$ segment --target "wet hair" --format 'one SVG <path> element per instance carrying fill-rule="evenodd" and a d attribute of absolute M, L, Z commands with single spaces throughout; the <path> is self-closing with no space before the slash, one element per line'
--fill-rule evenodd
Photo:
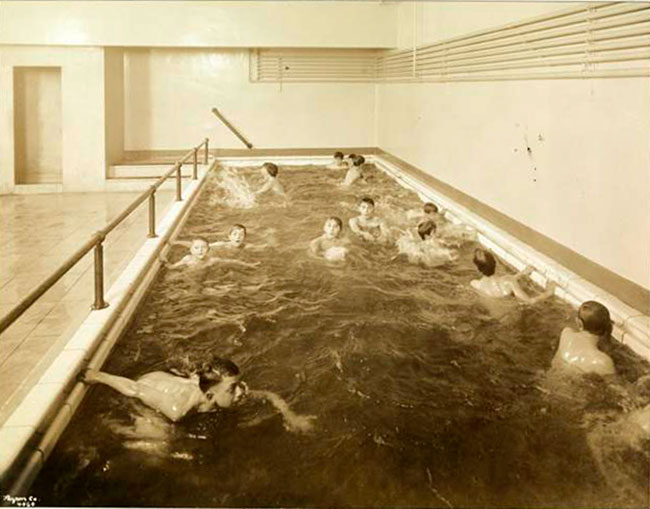
<path fill-rule="evenodd" d="M 193 237 L 192 242 L 193 243 L 197 241 L 199 241 L 203 242 L 209 246 L 210 243 L 209 242 L 205 237 L 201 236 L 195 236 L 197 237 Z"/>
<path fill-rule="evenodd" d="M 373 199 L 369 197 L 362 197 L 359 203 L 367 203 L 372 206 L 375 207 L 375 203 Z"/>
<path fill-rule="evenodd" d="M 357 155 L 353 153 L 352 153 L 348 155 L 348 158 L 352 160 L 357 157 Z"/>
<path fill-rule="evenodd" d="M 236 229 L 240 229 L 244 231 L 244 233 L 247 233 L 247 231 L 246 227 L 242 224 L 237 223 L 231 226 L 230 232 L 231 232 Z"/>
<path fill-rule="evenodd" d="M 427 220 L 422 222 L 418 224 L 417 230 L 420 237 L 423 241 L 429 235 L 435 234 L 437 227 L 434 221 Z"/>
<path fill-rule="evenodd" d="M 360 166 L 365 163 L 365 159 L 363 156 L 359 155 L 358 155 L 353 158 L 353 162 L 354 166 Z"/>
<path fill-rule="evenodd" d="M 486 276 L 491 276 L 495 273 L 496 267 L 496 260 L 490 252 L 483 249 L 477 248 L 474 252 L 473 262 L 479 271 Z"/>
<path fill-rule="evenodd" d="M 438 208 L 435 204 L 430 202 L 426 202 L 425 204 L 424 202 L 423 209 L 424 213 L 429 214 L 434 213 L 438 213 L 439 209 Z"/>
<path fill-rule="evenodd" d="M 595 301 L 585 301 L 580 307 L 578 313 L 578 317 L 584 326 L 584 330 L 601 337 L 608 337 L 612 331 L 612 324 L 609 311 L 605 306 Z"/>
<path fill-rule="evenodd" d="M 335 152 L 333 157 L 336 159 L 337 158 L 342 159 L 344 158 L 344 154 L 342 152 L 338 151 L 336 152 Z"/>
<path fill-rule="evenodd" d="M 329 216 L 326 221 L 330 221 L 331 220 L 336 222 L 341 230 L 343 229 L 343 223 L 341 219 L 339 217 L 335 216 Z"/>
<path fill-rule="evenodd" d="M 197 372 L 199 376 L 199 385 L 202 391 L 204 392 L 225 377 L 234 377 L 240 375 L 240 369 L 235 363 L 228 359 L 226 359 L 213 355 L 210 359 L 202 363 Z"/>
<path fill-rule="evenodd" d="M 276 177 L 278 173 L 278 166 L 273 163 L 269 162 L 265 162 L 263 165 L 267 172 L 271 177 Z"/>

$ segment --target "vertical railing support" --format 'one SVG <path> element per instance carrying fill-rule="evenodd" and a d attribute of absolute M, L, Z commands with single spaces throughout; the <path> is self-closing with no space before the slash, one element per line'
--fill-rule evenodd
<path fill-rule="evenodd" d="M 92 309 L 97 310 L 106 308 L 108 305 L 104 300 L 104 281 L 103 258 L 103 243 L 105 236 L 103 232 L 99 232 L 96 235 L 98 240 L 94 250 L 94 278 L 95 300 Z"/>
<path fill-rule="evenodd" d="M 149 230 L 148 237 L 151 238 L 157 237 L 156 232 L 156 216 L 155 195 L 156 187 L 151 185 L 151 193 L 149 197 Z"/>
<path fill-rule="evenodd" d="M 198 161 L 198 149 L 196 146 L 193 150 L 193 170 L 192 179 L 197 181 L 198 177 L 197 169 Z"/>
<path fill-rule="evenodd" d="M 208 163 L 208 147 L 209 139 L 207 138 L 204 140 L 205 144 L 205 149 L 204 160 L 204 164 L 207 165 Z"/>
<path fill-rule="evenodd" d="M 181 171 L 182 165 L 181 163 L 177 163 L 176 174 L 176 201 L 182 201 L 181 175 Z"/>

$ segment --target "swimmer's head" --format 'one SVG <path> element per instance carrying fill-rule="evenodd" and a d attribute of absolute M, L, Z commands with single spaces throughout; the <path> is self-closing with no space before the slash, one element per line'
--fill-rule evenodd
<path fill-rule="evenodd" d="M 347 156 L 347 161 L 346 161 L 349 167 L 353 166 L 354 160 L 357 156 L 358 155 L 352 153 Z"/>
<path fill-rule="evenodd" d="M 335 216 L 331 216 L 325 221 L 323 229 L 325 236 L 329 238 L 337 238 L 342 230 L 343 224 L 341 219 Z"/>
<path fill-rule="evenodd" d="M 601 337 L 610 335 L 612 331 L 612 324 L 609 311 L 605 306 L 595 301 L 585 301 L 580 307 L 578 311 L 578 319 L 579 325 L 583 330 Z"/>
<path fill-rule="evenodd" d="M 209 368 L 200 373 L 200 387 L 204 392 L 207 400 L 199 411 L 205 412 L 218 407 L 227 408 L 236 404 L 242 400 L 246 395 L 248 391 L 247 385 L 240 380 L 240 371 L 237 365 L 233 362 L 229 360 L 217 357 L 213 357 L 210 362 Z M 203 368 L 207 368 L 206 363 Z"/>
<path fill-rule="evenodd" d="M 495 273 L 496 267 L 496 260 L 490 252 L 483 249 L 477 248 L 474 252 L 473 262 L 477 268 L 483 275 L 487 276 L 491 276 Z"/>
<path fill-rule="evenodd" d="M 240 224 L 234 224 L 231 228 L 229 234 L 229 238 L 232 243 L 237 246 L 241 246 L 244 242 L 246 235 L 246 229 L 244 225 Z"/>
<path fill-rule="evenodd" d="M 338 151 L 336 153 L 335 151 L 333 158 L 337 161 L 335 162 L 340 163 L 342 162 L 344 158 L 344 154 L 342 152 Z"/>
<path fill-rule="evenodd" d="M 208 254 L 209 248 L 209 244 L 208 240 L 202 237 L 197 237 L 192 240 L 190 248 L 190 253 L 197 258 L 202 259 Z"/>
<path fill-rule="evenodd" d="M 423 212 L 426 214 L 437 214 L 439 210 L 437 206 L 433 203 L 429 202 L 425 202 L 423 206 Z"/>
<path fill-rule="evenodd" d="M 277 176 L 278 172 L 278 166 L 273 163 L 269 162 L 265 162 L 262 166 L 262 173 L 274 178 Z"/>
<path fill-rule="evenodd" d="M 358 207 L 359 212 L 363 216 L 369 216 L 373 213 L 375 206 L 374 199 L 367 197 L 363 197 L 360 201 Z"/>
<path fill-rule="evenodd" d="M 354 166 L 359 167 L 366 162 L 364 157 L 360 155 L 356 155 L 352 161 Z"/>
<path fill-rule="evenodd" d="M 420 222 L 417 229 L 419 235 L 422 240 L 426 240 L 429 238 L 434 237 L 437 229 L 435 222 L 430 220 Z"/>

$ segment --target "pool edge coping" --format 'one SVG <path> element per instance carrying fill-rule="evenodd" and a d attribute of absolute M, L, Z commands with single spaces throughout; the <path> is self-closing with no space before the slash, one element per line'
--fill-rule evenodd
<path fill-rule="evenodd" d="M 106 293 L 107 308 L 92 311 L 82 323 L 25 396 L 0 427 L 0 443 L 2 447 L 0 458 L 0 482 L 5 494 L 16 496 L 23 495 L 35 478 L 89 388 L 76 380 L 77 375 L 82 369 L 101 365 L 126 326 L 160 267 L 159 254 L 169 247 L 168 242 L 180 230 L 203 187 L 211 170 L 220 162 L 214 158 L 206 169 L 199 172 L 198 180 L 189 182 L 183 189 L 183 200 L 171 203 L 160 223 L 156 225 L 156 237 L 148 238 L 143 230 L 144 242 L 117 279 Z"/>

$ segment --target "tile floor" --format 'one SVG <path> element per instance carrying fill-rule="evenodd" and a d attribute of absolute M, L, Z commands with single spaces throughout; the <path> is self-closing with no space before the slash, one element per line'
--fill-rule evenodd
<path fill-rule="evenodd" d="M 4 316 L 29 292 L 53 272 L 96 231 L 104 226 L 132 202 L 140 194 L 136 192 L 109 193 L 28 194 L 0 196 L 0 316 Z M 93 299 L 93 255 L 92 251 L 82 259 L 12 325 L 0 335 L 0 424 L 4 422 L 90 312 Z M 107 237 L 104 248 L 106 292 L 145 240 L 147 233 L 147 207 L 145 202 Z M 164 216 L 164 211 L 174 198 L 173 191 L 158 191 L 156 203 L 158 221 Z"/>

